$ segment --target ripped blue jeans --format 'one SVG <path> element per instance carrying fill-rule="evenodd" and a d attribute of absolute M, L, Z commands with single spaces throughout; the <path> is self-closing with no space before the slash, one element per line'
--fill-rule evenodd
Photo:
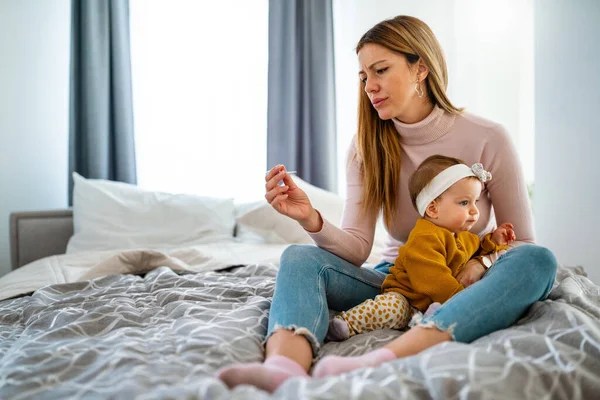
<path fill-rule="evenodd" d="M 311 344 L 314 358 L 318 355 L 329 325 L 329 309 L 343 311 L 380 294 L 380 288 L 391 264 L 383 263 L 373 268 L 359 268 L 329 252 L 314 245 L 290 245 L 282 255 L 273 298 L 270 310 L 267 338 L 278 328 L 290 329 L 306 337 Z M 430 316 L 423 318 L 418 325 L 437 327 L 450 332 L 454 340 L 467 343 L 497 330 L 509 327 L 536 301 L 544 299 L 551 290 L 556 275 L 557 263 L 553 253 L 541 246 L 526 244 L 503 254 L 494 264 L 481 280 L 455 295 Z"/>

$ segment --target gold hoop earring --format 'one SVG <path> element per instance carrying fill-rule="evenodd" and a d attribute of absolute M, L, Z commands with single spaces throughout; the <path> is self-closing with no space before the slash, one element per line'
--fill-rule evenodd
<path fill-rule="evenodd" d="M 424 94 L 424 91 L 421 86 L 421 82 L 417 81 L 415 84 L 415 92 L 417 93 L 417 97 L 419 98 L 423 98 Z"/>

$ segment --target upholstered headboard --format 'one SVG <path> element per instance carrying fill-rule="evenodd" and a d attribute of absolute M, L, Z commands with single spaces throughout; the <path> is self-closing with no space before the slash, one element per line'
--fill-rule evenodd
<path fill-rule="evenodd" d="M 71 209 L 63 210 L 38 211 L 22 212 L 14 212 L 10 214 L 10 245 L 12 268 L 13 270 L 31 262 L 48 256 L 65 253 L 68 241 L 73 234 L 73 218 Z"/>

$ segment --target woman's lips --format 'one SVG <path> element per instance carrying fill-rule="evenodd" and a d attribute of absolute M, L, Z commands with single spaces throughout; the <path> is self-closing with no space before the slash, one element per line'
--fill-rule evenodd
<path fill-rule="evenodd" d="M 375 99 L 372 103 L 374 107 L 376 109 L 382 106 L 383 104 L 387 99 Z"/>

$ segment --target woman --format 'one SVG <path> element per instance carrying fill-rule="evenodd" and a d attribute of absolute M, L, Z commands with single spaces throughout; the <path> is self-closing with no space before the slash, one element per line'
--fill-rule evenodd
<path fill-rule="evenodd" d="M 345 310 L 379 294 L 382 282 L 398 254 L 398 248 L 407 238 L 419 215 L 412 206 L 407 187 L 408 178 L 422 161 L 435 153 L 462 159 L 470 165 L 480 161 L 492 173 L 493 179 L 482 194 L 478 206 L 481 216 L 471 231 L 479 235 L 493 231 L 497 221 L 512 221 L 517 239 L 506 254 L 497 253 L 482 261 L 472 259 L 456 278 L 467 288 L 460 292 L 410 330 L 381 349 L 353 358 L 325 357 L 312 374 L 320 377 L 415 354 L 436 344 L 452 340 L 468 343 L 480 337 L 513 324 L 532 303 L 545 298 L 553 284 L 557 266 L 555 258 L 549 250 L 532 244 L 534 240 L 532 217 L 522 170 L 515 150 L 505 130 L 499 125 L 456 108 L 446 96 L 447 70 L 442 50 L 430 28 L 420 20 L 405 15 L 378 23 L 362 36 L 357 46 L 360 71 L 358 130 L 348 152 L 347 175 L 347 196 L 341 230 L 324 220 L 281 165 L 273 167 L 266 176 L 266 198 L 277 211 L 295 220 L 310 234 L 317 246 L 292 245 L 283 253 L 270 312 L 264 363 L 237 365 L 219 372 L 219 376 L 230 388 L 242 384 L 250 384 L 272 392 L 289 377 L 307 375 L 325 337 L 328 326 L 328 309 Z M 389 235 L 382 263 L 373 269 L 361 268 L 371 250 L 377 217 L 381 212 Z M 493 269 L 478 283 L 488 266 L 493 263 Z"/>

